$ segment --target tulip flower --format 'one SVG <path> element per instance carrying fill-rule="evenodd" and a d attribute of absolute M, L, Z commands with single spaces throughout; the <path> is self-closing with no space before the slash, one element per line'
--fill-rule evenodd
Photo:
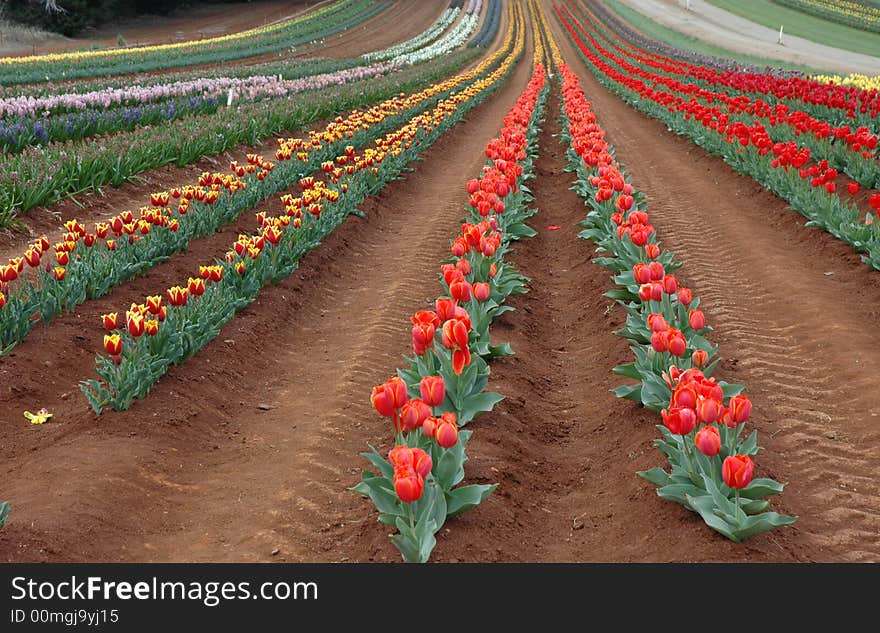
<path fill-rule="evenodd" d="M 187 290 L 189 294 L 194 296 L 198 296 L 202 295 L 205 291 L 206 287 L 204 281 L 200 278 L 189 278 Z"/>
<path fill-rule="evenodd" d="M 680 288 L 678 294 L 678 302 L 687 307 L 690 305 L 693 299 L 692 295 L 692 291 L 688 288 Z"/>
<path fill-rule="evenodd" d="M 162 298 L 160 294 L 155 296 L 146 296 L 146 305 L 149 313 L 156 315 L 161 310 Z"/>
<path fill-rule="evenodd" d="M 708 360 L 708 353 L 704 350 L 699 349 L 695 350 L 692 356 L 692 362 L 695 366 L 700 367 L 704 367 Z"/>
<path fill-rule="evenodd" d="M 650 268 L 645 263 L 639 263 L 634 265 L 633 270 L 634 279 L 639 285 L 648 284 L 652 280 Z"/>
<path fill-rule="evenodd" d="M 705 455 L 711 457 L 716 455 L 720 452 L 721 446 L 720 434 L 718 428 L 714 426 L 703 426 L 697 433 L 694 439 L 695 446 Z"/>
<path fill-rule="evenodd" d="M 6 297 L 4 293 L 0 291 L 0 309 L 1 309 L 5 306 L 6 302 Z"/>
<path fill-rule="evenodd" d="M 660 254 L 660 247 L 656 244 L 652 243 L 650 244 L 646 244 L 645 248 L 645 252 L 647 257 L 652 260 L 656 259 Z"/>
<path fill-rule="evenodd" d="M 436 329 L 433 324 L 415 324 L 412 329 L 412 343 L 414 352 L 418 357 L 424 354 L 433 346 Z"/>
<path fill-rule="evenodd" d="M 134 338 L 136 338 L 143 334 L 145 329 L 144 318 L 140 313 L 131 311 L 126 311 L 126 325 L 129 332 Z"/>
<path fill-rule="evenodd" d="M 736 455 L 725 458 L 722 466 L 722 477 L 726 485 L 731 488 L 739 490 L 748 486 L 752 479 L 754 468 L 754 464 L 750 457 L 746 455 Z"/>
<path fill-rule="evenodd" d="M 702 330 L 705 326 L 705 318 L 704 313 L 700 310 L 690 310 L 689 315 L 689 326 L 695 330 Z"/>
<path fill-rule="evenodd" d="M 436 313 L 441 322 L 445 322 L 450 319 L 454 318 L 456 305 L 455 300 L 448 298 L 438 298 L 435 303 Z"/>
<path fill-rule="evenodd" d="M 13 281 L 18 278 L 18 274 L 17 267 L 10 265 L 4 265 L 0 267 L 0 282 L 5 283 Z"/>
<path fill-rule="evenodd" d="M 114 330 L 118 328 L 119 322 L 119 312 L 114 312 L 112 313 L 102 315 L 102 322 L 104 327 L 108 330 Z"/>
<path fill-rule="evenodd" d="M 696 415 L 692 409 L 684 407 L 679 408 L 674 408 L 668 411 L 664 408 L 661 412 L 663 423 L 670 432 L 677 435 L 687 435 L 694 429 L 696 422 Z"/>
<path fill-rule="evenodd" d="M 66 275 L 66 269 L 60 266 L 56 266 L 53 270 L 53 277 L 58 281 L 63 281 Z"/>
<path fill-rule="evenodd" d="M 406 503 L 416 502 L 422 495 L 424 487 L 424 479 L 412 471 L 399 470 L 401 471 L 395 471 L 393 480 L 395 491 L 399 499 Z"/>
<path fill-rule="evenodd" d="M 665 331 L 656 331 L 651 334 L 651 344 L 653 349 L 658 353 L 664 353 L 668 351 L 668 339 Z"/>
<path fill-rule="evenodd" d="M 680 357 L 684 355 L 686 351 L 687 345 L 685 338 L 679 330 L 671 329 L 666 333 L 668 350 L 673 356 Z"/>
<path fill-rule="evenodd" d="M 678 290 L 677 280 L 674 275 L 668 274 L 663 277 L 663 288 L 665 293 L 671 295 L 676 294 Z"/>
<path fill-rule="evenodd" d="M 442 447 L 447 449 L 452 447 L 458 442 L 458 428 L 455 414 L 451 412 L 446 412 L 437 420 L 437 424 L 434 432 L 434 436 L 438 444 Z"/>
<path fill-rule="evenodd" d="M 154 336 L 158 333 L 159 327 L 159 320 L 145 320 L 144 325 L 146 333 L 150 336 Z"/>
<path fill-rule="evenodd" d="M 697 419 L 701 422 L 707 423 L 715 422 L 721 414 L 723 406 L 720 401 L 713 398 L 707 398 L 699 395 L 696 408 Z"/>
<path fill-rule="evenodd" d="M 37 249 L 31 246 L 25 253 L 24 258 L 27 263 L 30 267 L 35 268 L 40 265 L 41 257 L 41 252 Z"/>
<path fill-rule="evenodd" d="M 656 333 L 665 331 L 669 329 L 669 325 L 661 313 L 653 313 L 648 315 L 647 320 L 647 324 L 651 331 Z"/>
<path fill-rule="evenodd" d="M 471 300 L 472 290 L 472 285 L 464 279 L 453 282 L 450 286 L 450 293 L 455 300 L 461 302 L 466 302 Z"/>
<path fill-rule="evenodd" d="M 489 283 L 483 282 L 478 282 L 473 285 L 474 296 L 479 302 L 484 302 L 490 298 L 491 294 L 491 287 Z"/>
<path fill-rule="evenodd" d="M 467 349 L 469 336 L 468 328 L 463 320 L 457 318 L 453 318 L 445 322 L 442 329 L 442 344 L 448 349 Z"/>
<path fill-rule="evenodd" d="M 121 353 L 122 345 L 122 339 L 120 335 L 116 334 L 104 335 L 104 347 L 108 354 L 113 355 L 118 355 Z"/>
<path fill-rule="evenodd" d="M 371 402 L 378 413 L 384 417 L 396 417 L 398 409 L 408 400 L 407 388 L 405 383 L 400 377 L 394 377 L 381 385 L 374 387 L 371 397 Z"/>
<path fill-rule="evenodd" d="M 740 395 L 731 398 L 729 402 L 729 409 L 731 421 L 737 424 L 746 422 L 750 416 L 752 404 L 748 397 Z"/>
<path fill-rule="evenodd" d="M 431 410 L 429 405 L 423 400 L 419 398 L 414 398 L 405 402 L 400 410 L 398 430 L 411 431 L 421 427 L 426 419 L 431 416 Z"/>
<path fill-rule="evenodd" d="M 168 289 L 166 293 L 170 304 L 173 306 L 178 307 L 186 305 L 188 297 L 187 290 L 179 286 L 175 286 Z"/>
<path fill-rule="evenodd" d="M 855 182 L 851 182 L 847 184 L 847 189 L 849 194 L 854 196 L 859 193 L 860 187 L 859 183 Z"/>
<path fill-rule="evenodd" d="M 445 382 L 441 376 L 437 375 L 433 376 L 425 376 L 421 379 L 420 386 L 420 393 L 422 398 L 429 406 L 434 407 L 441 405 L 445 397 Z"/>
<path fill-rule="evenodd" d="M 653 261 L 648 264 L 648 268 L 650 275 L 652 281 L 660 281 L 664 278 L 665 272 L 663 264 L 659 262 Z"/>

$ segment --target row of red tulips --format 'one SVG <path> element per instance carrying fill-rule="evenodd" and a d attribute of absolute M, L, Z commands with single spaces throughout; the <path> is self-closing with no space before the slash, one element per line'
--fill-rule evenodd
<path fill-rule="evenodd" d="M 440 266 L 444 295 L 437 299 L 432 310 L 419 310 L 411 317 L 413 354 L 408 367 L 372 391 L 371 402 L 379 414 L 391 420 L 395 445 L 385 457 L 375 449 L 363 454 L 379 472 L 364 471 L 361 482 L 353 489 L 371 498 L 380 513 L 379 520 L 398 529 L 391 539 L 407 562 L 427 562 L 436 542 L 435 536 L 448 518 L 474 507 L 486 499 L 497 486 L 484 484 L 459 485 L 464 478 L 465 449 L 472 432 L 461 428 L 481 412 L 490 411 L 503 396 L 485 391 L 490 371 L 487 361 L 496 356 L 512 353 L 507 345 L 491 346 L 488 326 L 494 318 L 511 308 L 501 305 L 510 294 L 525 292 L 525 280 L 504 260 L 510 241 L 535 234 L 523 221 L 535 212 L 526 207 L 531 198 L 523 182 L 532 176 L 531 163 L 547 90 L 545 67 L 536 61 L 531 81 L 506 118 L 500 136 L 490 141 L 485 151 L 489 161 L 479 178 L 466 183 L 472 213 L 451 244 L 452 259 Z"/>
<path fill-rule="evenodd" d="M 685 136 L 708 151 L 719 156 L 738 171 L 747 174 L 790 203 L 792 207 L 809 219 L 808 225 L 821 227 L 863 254 L 862 260 L 880 270 L 880 226 L 869 212 L 864 220 L 858 205 L 841 197 L 844 190 L 849 194 L 858 193 L 852 181 L 838 192 L 837 183 L 845 179 L 824 160 L 810 165 L 811 151 L 801 143 L 790 141 L 784 143 L 774 142 L 764 125 L 758 122 L 748 125 L 735 119 L 718 105 L 705 105 L 697 100 L 654 88 L 663 78 L 634 71 L 600 43 L 601 30 L 589 21 L 580 22 L 565 8 L 556 8 L 558 17 L 598 80 L 633 106 L 652 117 L 662 120 L 675 133 Z M 872 207 L 880 206 L 880 195 L 870 196 Z M 869 168 L 875 170 L 871 159 Z"/>
<path fill-rule="evenodd" d="M 646 209 L 644 196 L 635 190 L 619 166 L 574 72 L 560 62 L 563 102 L 564 136 L 572 169 L 578 176 L 575 189 L 591 209 L 582 225 L 586 227 L 580 236 L 593 241 L 606 256 L 594 260 L 615 272 L 614 281 L 620 287 L 605 295 L 616 300 L 627 312 L 626 326 L 616 333 L 629 339 L 636 362 L 615 368 L 615 372 L 639 382 L 614 390 L 617 395 L 635 401 L 661 414 L 663 438 L 656 443 L 671 465 L 669 472 L 658 467 L 638 474 L 658 486 L 658 496 L 678 502 L 701 515 L 709 526 L 737 542 L 772 528 L 793 523 L 794 518 L 767 511 L 765 497 L 782 491 L 783 485 L 770 479 L 753 479 L 755 465 L 752 458 L 758 451 L 756 431 L 745 437 L 744 427 L 753 406 L 740 387 L 714 378 L 717 350 L 704 336 L 710 331 L 693 291 L 680 285 L 673 272 L 681 265 L 673 261 L 673 254 L 660 248 Z"/>
<path fill-rule="evenodd" d="M 267 283 L 277 283 L 295 270 L 301 258 L 353 213 L 360 213 L 356 206 L 395 177 L 428 146 L 503 83 L 524 49 L 522 27 L 509 30 L 504 47 L 474 70 L 431 87 L 424 92 L 445 96 L 434 108 L 412 117 L 405 125 L 389 133 L 359 154 L 351 145 L 336 159 L 321 164 L 326 181 L 310 176 L 300 179 L 300 196 L 282 195 L 285 213 L 276 217 L 257 212 L 258 229 L 251 235 L 240 235 L 221 259 L 199 267 L 199 274 L 166 290 L 164 298 L 161 294 L 147 296 L 142 304 L 132 304 L 121 320 L 118 312 L 104 316 L 104 325 L 112 332 L 104 337 L 104 355 L 97 356 L 97 372 L 101 380 L 86 380 L 80 386 L 97 415 L 109 405 L 117 410 L 127 409 L 136 398 L 143 398 L 172 364 L 181 364 L 216 337 L 222 326 L 253 301 Z M 280 143 L 279 154 L 308 151 L 299 138 Z M 361 127 L 378 124 L 381 112 L 366 113 L 357 125 Z M 327 136 L 343 140 L 355 131 L 337 128 Z M 423 100 L 423 92 L 409 97 L 397 97 L 400 105 Z"/>

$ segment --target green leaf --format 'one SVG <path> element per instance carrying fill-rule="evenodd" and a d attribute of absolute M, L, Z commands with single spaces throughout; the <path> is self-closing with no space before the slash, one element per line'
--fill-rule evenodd
<path fill-rule="evenodd" d="M 617 397 L 632 400 L 641 404 L 642 400 L 641 395 L 642 385 L 624 385 L 611 390 Z"/>
<path fill-rule="evenodd" d="M 642 375 L 635 363 L 626 364 L 626 365 L 620 365 L 613 368 L 612 372 L 615 374 L 624 376 L 635 380 L 642 381 Z"/>
<path fill-rule="evenodd" d="M 742 498 L 751 499 L 762 499 L 766 497 L 781 493 L 785 485 L 769 478 L 754 479 L 746 488 L 741 490 L 740 494 Z"/>
<path fill-rule="evenodd" d="M 645 480 L 658 486 L 663 486 L 669 484 L 669 474 L 661 468 L 656 467 L 648 470 L 637 472 L 637 475 Z"/>
<path fill-rule="evenodd" d="M 9 516 L 11 512 L 11 507 L 8 502 L 0 503 L 0 529 L 4 526 L 8 520 Z"/>
<path fill-rule="evenodd" d="M 463 399 L 458 420 L 460 426 L 463 426 L 472 420 L 478 413 L 491 411 L 496 404 L 504 399 L 504 396 L 494 392 L 485 392 L 477 395 L 473 395 Z"/>
<path fill-rule="evenodd" d="M 497 488 L 497 484 L 489 485 L 483 485 L 474 484 L 460 487 L 447 494 L 447 516 L 454 516 L 475 507 L 481 503 Z"/>

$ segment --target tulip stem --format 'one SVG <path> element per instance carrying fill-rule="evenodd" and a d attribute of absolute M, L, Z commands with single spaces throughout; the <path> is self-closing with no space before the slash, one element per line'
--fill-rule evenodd
<path fill-rule="evenodd" d="M 739 488 L 735 488 L 735 500 L 736 512 L 737 520 L 739 520 L 740 504 L 740 492 Z"/>
<path fill-rule="evenodd" d="M 412 506 L 412 502 L 407 504 L 408 506 L 410 521 L 410 525 L 413 532 L 415 531 L 415 527 L 414 514 Z"/>

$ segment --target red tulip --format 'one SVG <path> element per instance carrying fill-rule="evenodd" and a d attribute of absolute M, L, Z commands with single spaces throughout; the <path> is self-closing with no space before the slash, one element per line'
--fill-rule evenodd
<path fill-rule="evenodd" d="M 474 296 L 478 301 L 483 302 L 489 299 L 491 292 L 491 288 L 489 284 L 485 282 L 478 282 L 473 285 L 473 290 Z"/>
<path fill-rule="evenodd" d="M 698 398 L 696 410 L 697 417 L 700 422 L 707 423 L 715 422 L 721 414 L 723 406 L 720 401 L 713 398 L 708 398 L 701 396 Z"/>
<path fill-rule="evenodd" d="M 657 331 L 652 333 L 651 338 L 651 344 L 653 349 L 658 353 L 663 353 L 668 351 L 668 340 L 665 331 Z"/>
<path fill-rule="evenodd" d="M 53 276 L 57 281 L 61 281 L 65 278 L 66 274 L 66 270 L 64 267 L 56 266 L 53 270 Z"/>
<path fill-rule="evenodd" d="M 638 296 L 643 302 L 647 302 L 651 300 L 652 294 L 653 284 L 649 283 L 641 285 L 638 292 Z"/>
<path fill-rule="evenodd" d="M 669 325 L 661 313 L 650 313 L 647 318 L 647 324 L 651 331 L 656 333 L 659 332 L 663 332 L 669 329 Z"/>
<path fill-rule="evenodd" d="M 414 353 L 419 356 L 425 354 L 433 345 L 436 329 L 434 325 L 430 324 L 418 324 L 413 326 L 412 331 L 412 342 Z"/>
<path fill-rule="evenodd" d="M 444 323 L 442 331 L 442 343 L 448 349 L 453 349 L 458 348 L 464 350 L 468 348 L 469 329 L 463 320 L 457 318 L 453 318 Z"/>
<path fill-rule="evenodd" d="M 144 324 L 145 331 L 149 336 L 153 336 L 157 334 L 159 329 L 159 320 L 146 320 Z"/>
<path fill-rule="evenodd" d="M 435 312 L 426 310 L 419 310 L 411 318 L 411 323 L 418 325 L 431 325 L 438 328 L 441 324 L 441 320 Z"/>
<path fill-rule="evenodd" d="M 455 414 L 451 412 L 445 412 L 439 419 L 436 427 L 434 436 L 438 444 L 444 448 L 450 448 L 456 444 L 458 440 L 458 428 Z"/>
<path fill-rule="evenodd" d="M 731 488 L 741 489 L 747 487 L 752 479 L 754 468 L 754 464 L 750 457 L 746 455 L 737 455 L 726 457 L 722 465 L 722 477 L 726 485 Z"/>
<path fill-rule="evenodd" d="M 739 395 L 731 398 L 729 402 L 729 409 L 731 421 L 738 424 L 746 422 L 750 416 L 752 404 L 746 396 Z"/>
<path fill-rule="evenodd" d="M 438 422 L 437 418 L 429 417 L 423 423 L 422 429 L 423 435 L 430 438 L 434 438 Z"/>
<path fill-rule="evenodd" d="M 443 401 L 445 397 L 445 383 L 442 376 L 437 375 L 435 376 L 424 376 L 420 383 L 420 393 L 422 398 L 429 406 L 434 407 L 439 406 Z"/>
<path fill-rule="evenodd" d="M 179 286 L 175 286 L 168 289 L 166 293 L 171 305 L 177 307 L 186 305 L 188 297 L 187 290 Z"/>
<path fill-rule="evenodd" d="M 146 296 L 146 302 L 147 308 L 150 313 L 156 315 L 161 311 L 162 298 L 159 294 L 155 296 Z"/>
<path fill-rule="evenodd" d="M 104 327 L 108 330 L 114 330 L 118 328 L 119 320 L 119 315 L 117 311 L 112 313 L 102 315 L 102 322 Z"/>
<path fill-rule="evenodd" d="M 18 276 L 17 266 L 8 265 L 4 265 L 0 267 L 0 282 L 7 283 L 15 280 Z"/>
<path fill-rule="evenodd" d="M 27 263 L 30 267 L 36 268 L 40 265 L 41 257 L 41 252 L 37 249 L 31 246 L 25 253 L 24 258 Z"/>
<path fill-rule="evenodd" d="M 138 313 L 130 311 L 126 311 L 126 323 L 129 333 L 136 338 L 143 334 L 145 329 L 144 320 L 143 316 Z"/>
<path fill-rule="evenodd" d="M 714 426 L 703 426 L 697 433 L 693 441 L 700 452 L 710 457 L 716 455 L 720 452 L 721 444 L 720 434 L 718 428 Z"/>
<path fill-rule="evenodd" d="M 663 279 L 663 288 L 665 293 L 671 295 L 676 294 L 678 290 L 677 280 L 674 275 L 670 274 L 666 274 Z"/>
<path fill-rule="evenodd" d="M 4 293 L 0 291 L 0 309 L 1 309 L 5 306 L 6 302 L 6 297 Z"/>
<path fill-rule="evenodd" d="M 854 196 L 859 193 L 860 187 L 859 183 L 855 182 L 851 182 L 847 184 L 847 189 L 849 194 Z"/>
<path fill-rule="evenodd" d="M 118 355 L 121 353 L 122 345 L 122 340 L 121 336 L 117 334 L 104 336 L 104 347 L 108 354 L 113 355 Z"/>
<path fill-rule="evenodd" d="M 689 321 L 690 327 L 696 330 L 702 330 L 705 326 L 705 318 L 704 313 L 700 310 L 690 310 L 689 315 Z"/>
<path fill-rule="evenodd" d="M 660 247 L 656 244 L 652 243 L 645 246 L 645 253 L 648 258 L 653 260 L 660 256 Z"/>
<path fill-rule="evenodd" d="M 634 280 L 640 285 L 649 283 L 652 279 L 650 269 L 646 264 L 642 263 L 634 264 L 633 270 Z"/>
<path fill-rule="evenodd" d="M 406 431 L 410 431 L 421 427 L 426 419 L 431 416 L 431 410 L 428 404 L 424 400 L 417 398 L 407 400 L 400 409 L 399 426 Z"/>
<path fill-rule="evenodd" d="M 441 322 L 445 322 L 454 317 L 455 313 L 456 304 L 454 300 L 449 298 L 438 298 L 435 303 L 436 312 Z"/>
<path fill-rule="evenodd" d="M 704 350 L 699 349 L 695 350 L 692 356 L 692 361 L 695 366 L 700 367 L 704 367 L 708 359 L 708 353 Z"/>
<path fill-rule="evenodd" d="M 696 416 L 693 410 L 689 408 L 674 408 L 668 411 L 664 408 L 661 412 L 661 416 L 664 424 L 671 433 L 678 435 L 687 435 L 694 429 L 696 422 Z"/>
<path fill-rule="evenodd" d="M 675 388 L 671 400 L 671 407 L 686 407 L 694 410 L 696 406 L 698 395 L 694 386 L 685 382 L 680 382 Z"/>
<path fill-rule="evenodd" d="M 686 351 L 687 345 L 685 338 L 679 330 L 671 329 L 666 333 L 668 350 L 673 356 L 680 357 L 684 355 Z"/>
<path fill-rule="evenodd" d="M 653 261 L 648 264 L 648 267 L 652 281 L 659 281 L 663 279 L 665 272 L 663 264 L 659 262 Z"/>
<path fill-rule="evenodd" d="M 456 375 L 461 375 L 462 372 L 465 366 L 469 364 L 471 360 L 471 355 L 468 347 L 463 349 L 456 349 L 453 353 L 453 370 Z"/>
<path fill-rule="evenodd" d="M 472 291 L 472 287 L 470 283 L 462 279 L 454 282 L 450 286 L 450 293 L 455 300 L 459 302 L 466 302 L 471 300 Z"/>
<path fill-rule="evenodd" d="M 424 479 L 412 471 L 399 470 L 394 473 L 393 481 L 396 494 L 400 500 L 406 503 L 415 502 L 421 497 L 424 487 Z"/>
<path fill-rule="evenodd" d="M 200 278 L 189 278 L 188 283 L 187 290 L 190 295 L 194 296 L 198 296 L 202 295 L 205 291 L 206 287 L 204 281 Z"/>
<path fill-rule="evenodd" d="M 263 233 L 263 235 L 267 241 L 274 245 L 276 245 L 280 242 L 282 235 L 281 231 L 280 231 L 274 227 L 268 227 Z"/>
<path fill-rule="evenodd" d="M 692 291 L 688 288 L 680 288 L 678 294 L 678 302 L 687 307 L 690 305 L 693 299 L 692 295 Z"/>

